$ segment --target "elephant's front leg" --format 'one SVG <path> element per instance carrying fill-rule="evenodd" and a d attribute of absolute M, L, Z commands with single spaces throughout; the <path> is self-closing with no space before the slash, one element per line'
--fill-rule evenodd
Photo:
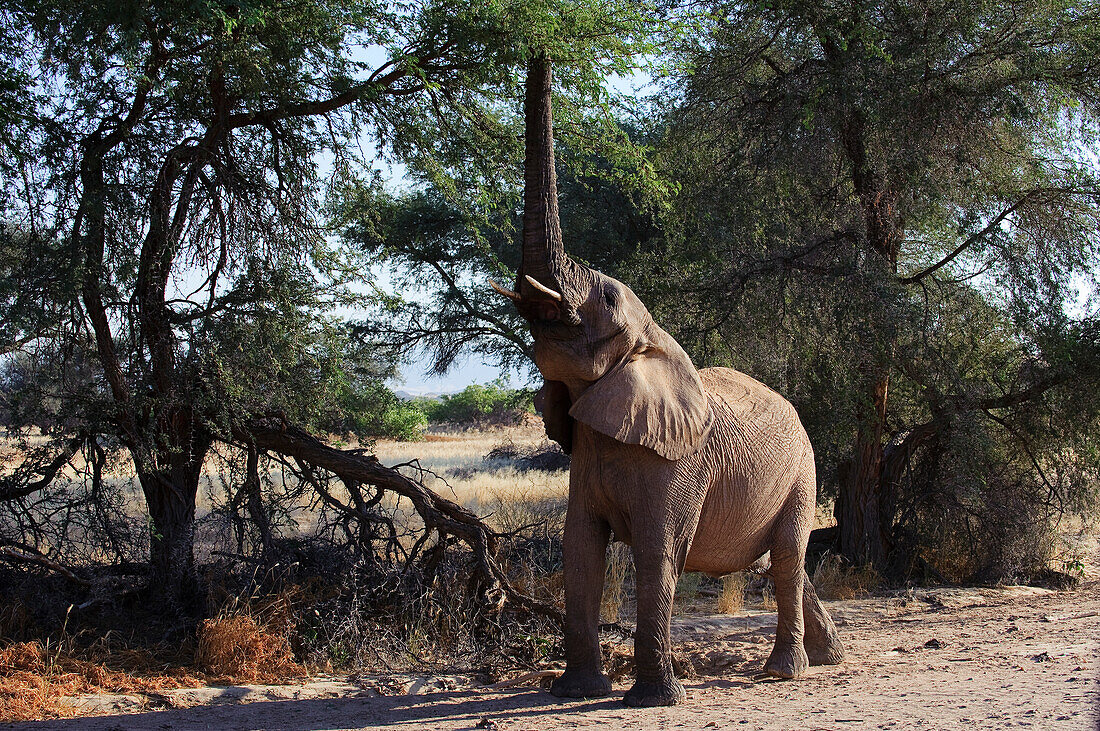
<path fill-rule="evenodd" d="M 566 671 L 551 684 L 551 693 L 556 696 L 581 698 L 606 696 L 612 690 L 611 682 L 603 672 L 598 632 L 599 612 L 605 574 L 606 554 L 610 533 L 607 523 L 599 517 L 591 515 L 579 501 L 571 497 L 567 512 L 563 550 L 564 575 L 566 602 L 565 641 Z"/>
<path fill-rule="evenodd" d="M 671 650 L 670 621 L 676 583 L 684 564 L 688 546 L 675 546 L 676 538 L 671 531 L 658 529 L 647 535 L 635 535 L 633 546 L 636 574 L 636 586 L 638 614 L 634 651 L 637 678 L 635 684 L 625 695 L 624 702 L 629 706 L 668 706 L 682 702 L 686 696 L 683 686 L 674 676 Z"/>

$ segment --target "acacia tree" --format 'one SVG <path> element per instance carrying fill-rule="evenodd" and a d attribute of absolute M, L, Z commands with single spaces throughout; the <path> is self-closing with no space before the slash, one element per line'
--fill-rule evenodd
<path fill-rule="evenodd" d="M 527 3 L 459 4 L 428 2 L 394 7 L 387 3 L 41 3 L 30 0 L 6 4 L 2 17 L 6 68 L 0 84 L 0 113 L 16 120 L 4 142 L 2 173 L 4 244 L 32 263 L 36 252 L 51 251 L 53 277 L 20 279 L 33 292 L 4 290 L 5 323 L 3 350 L 36 365 L 18 370 L 24 388 L 15 426 L 36 422 L 56 438 L 56 448 L 27 450 L 26 461 L 4 477 L 2 498 L 16 500 L 46 488 L 83 445 L 92 453 L 118 442 L 131 459 L 149 511 L 152 587 L 183 612 L 193 610 L 198 596 L 193 550 L 196 493 L 205 458 L 215 441 L 311 456 L 355 481 L 369 478 L 412 493 L 411 485 L 309 441 L 303 432 L 273 429 L 270 421 L 310 425 L 331 402 L 331 388 L 353 368 L 383 373 L 387 364 L 353 346 L 328 310 L 360 299 L 351 285 L 360 274 L 355 257 L 326 240 L 320 212 L 327 179 L 348 180 L 371 161 L 358 153 L 369 144 L 437 180 L 448 179 L 449 164 L 475 181 L 495 180 L 485 170 L 515 147 L 506 102 L 532 36 L 549 31 L 552 9 Z M 452 525 L 458 509 L 417 493 L 436 525 Z M 461 532 L 487 543 L 466 514 Z M 598 12 L 580 5 L 571 17 Z"/>
<path fill-rule="evenodd" d="M 493 606 L 504 596 L 539 608 L 512 590 L 492 554 L 497 540 L 474 515 L 358 452 L 325 447 L 301 427 L 342 422 L 341 395 L 353 378 L 377 378 L 393 366 L 384 354 L 353 339 L 331 308 L 374 302 L 374 289 L 357 281 L 369 268 L 356 253 L 327 238 L 321 214 L 326 188 L 346 189 L 369 176 L 374 152 L 407 164 L 411 176 L 432 181 L 476 216 L 493 209 L 516 180 L 520 157 L 517 76 L 533 48 L 570 48 L 574 76 L 602 80 L 605 69 L 621 67 L 646 13 L 637 3 L 510 2 L 471 6 L 441 2 L 405 4 L 327 2 L 293 6 L 277 3 L 92 5 L 10 2 L 0 17 L 6 67 L 0 82 L 0 113 L 16 120 L 1 161 L 3 241 L 20 285 L 2 287 L 6 411 L 16 428 L 37 425 L 51 438 L 44 446 L 21 441 L 24 461 L 0 476 L 0 540 L 28 533 L 59 543 L 74 540 L 67 521 L 89 503 L 98 511 L 111 484 L 103 478 L 112 446 L 120 446 L 135 469 L 148 510 L 152 589 L 178 611 L 193 612 L 199 595 L 193 552 L 196 491 L 205 459 L 216 441 L 247 455 L 241 496 L 268 547 L 271 527 L 259 512 L 259 456 L 272 454 L 348 526 L 359 525 L 368 542 L 379 525 L 364 485 L 408 499 L 426 528 L 411 550 L 392 542 L 410 564 L 419 558 L 438 566 L 439 552 L 458 539 L 470 545 L 485 599 Z M 81 452 L 88 471 L 84 491 L 70 490 L 63 474 Z M 59 568 L 51 558 L 23 542 L 3 555 Z M 599 90 L 590 84 L 569 98 L 577 108 L 588 104 Z M 108 514 L 108 537 L 124 528 Z M 64 521 L 38 521 L 43 514 L 66 516 Z M 341 481 L 346 501 L 327 485 Z"/>
<path fill-rule="evenodd" d="M 1039 480 L 1052 453 L 1036 458 L 1021 422 L 1073 389 L 1094 389 L 1096 329 L 1090 310 L 1077 307 L 1077 290 L 1093 280 L 1097 258 L 1100 184 L 1084 150 L 1097 139 L 1100 14 L 1093 3 L 987 2 L 967 4 L 878 0 L 837 4 L 786 0 L 776 3 L 713 2 L 710 27 L 682 49 L 688 68 L 670 102 L 667 166 L 684 186 L 669 224 L 670 252 L 689 274 L 718 273 L 685 285 L 695 304 L 676 334 L 704 361 L 731 361 L 786 387 L 809 417 L 819 454 L 836 460 L 841 551 L 851 560 L 883 566 L 893 545 L 899 484 L 918 450 L 943 452 L 945 435 L 985 422 L 1015 447 L 1000 455 L 1001 465 L 1018 457 Z M 1095 472 L 1091 448 L 1079 448 L 1076 474 Z M 1086 409 L 1075 430 L 1093 422 Z"/>

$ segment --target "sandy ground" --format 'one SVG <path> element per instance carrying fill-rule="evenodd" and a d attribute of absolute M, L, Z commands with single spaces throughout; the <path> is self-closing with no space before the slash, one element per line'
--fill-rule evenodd
<path fill-rule="evenodd" d="M 149 697 L 114 696 L 74 699 L 87 712 L 125 714 L 81 719 L 4 725 L 1 729 L 267 729 L 308 730 L 351 729 L 496 729 L 500 730 L 596 728 L 609 729 L 971 729 L 1034 728 L 1100 730 L 1100 580 L 1094 574 L 1077 590 L 1063 593 L 1025 587 L 920 590 L 828 605 L 848 647 L 848 660 L 840 666 L 815 668 L 801 680 L 777 681 L 760 675 L 774 632 L 774 613 L 754 612 L 737 616 L 699 615 L 676 618 L 674 630 L 679 653 L 695 666 L 696 676 L 687 680 L 688 701 L 674 708 L 636 710 L 624 708 L 620 698 L 629 681 L 616 684 L 614 697 L 589 701 L 560 701 L 537 687 L 494 690 L 476 687 L 469 678 L 399 676 L 327 679 L 300 686 L 216 688 L 174 691 Z"/>

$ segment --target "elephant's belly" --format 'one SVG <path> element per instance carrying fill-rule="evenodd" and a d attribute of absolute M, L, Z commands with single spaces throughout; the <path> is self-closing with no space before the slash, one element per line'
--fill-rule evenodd
<path fill-rule="evenodd" d="M 762 554 L 770 550 L 775 516 L 755 516 L 764 520 L 745 521 L 744 517 L 725 514 L 711 515 L 703 513 L 686 560 L 686 570 L 705 573 L 717 576 L 745 569 L 755 562 Z"/>
<path fill-rule="evenodd" d="M 721 470 L 707 492 L 687 560 L 686 570 L 719 575 L 745 569 L 771 548 L 778 524 L 793 499 L 792 486 L 798 480 L 802 454 L 792 455 L 785 462 L 765 470 Z"/>
<path fill-rule="evenodd" d="M 707 387 L 722 387 L 711 397 L 716 421 L 712 437 L 700 456 L 703 463 L 710 466 L 710 480 L 686 564 L 686 569 L 718 575 L 746 569 L 771 548 L 780 515 L 792 501 L 793 488 L 807 468 L 807 453 L 812 467 L 812 451 L 794 410 L 785 400 L 746 376 L 726 369 L 702 371 Z M 793 497 L 813 502 L 813 495 Z"/>

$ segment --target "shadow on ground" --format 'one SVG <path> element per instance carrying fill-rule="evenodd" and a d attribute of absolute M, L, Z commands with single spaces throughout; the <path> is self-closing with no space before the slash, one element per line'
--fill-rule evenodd
<path fill-rule="evenodd" d="M 285 731 L 314 731 L 382 726 L 434 728 L 438 726 L 476 728 L 492 728 L 505 721 L 622 707 L 621 696 L 585 701 L 560 701 L 545 691 L 536 689 L 519 689 L 493 692 L 462 691 L 386 697 L 313 699 L 298 701 L 280 701 L 162 710 L 126 715 L 32 722 L 4 725 L 0 728 L 13 731 L 45 731 L 51 729 L 63 729 L 76 731 L 113 731 L 137 729 L 162 729 L 176 731 L 195 729 L 278 729 Z"/>

